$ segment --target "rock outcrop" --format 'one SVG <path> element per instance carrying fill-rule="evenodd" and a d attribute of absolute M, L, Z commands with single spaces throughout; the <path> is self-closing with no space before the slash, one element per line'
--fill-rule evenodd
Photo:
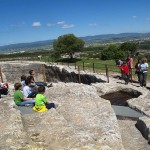
<path fill-rule="evenodd" d="M 46 66 L 39 63 L 25 63 L 14 62 L 12 63 L 1 63 L 2 72 L 4 81 L 9 81 L 10 89 L 9 95 L 3 96 L 0 102 L 0 111 L 1 109 L 0 117 L 2 122 L 0 126 L 0 149 L 17 150 L 21 149 L 25 150 L 32 149 L 55 150 L 124 150 L 124 149 L 117 119 L 114 111 L 111 106 L 110 102 L 100 97 L 100 95 L 118 90 L 125 90 L 125 89 L 137 91 L 142 93 L 138 98 L 129 100 L 128 103 L 132 108 L 136 107 L 142 112 L 150 116 L 147 103 L 149 104 L 149 91 L 139 87 L 134 86 L 134 84 L 125 85 L 118 83 L 116 79 L 111 78 L 110 83 L 98 82 L 96 81 L 105 81 L 107 80 L 105 76 L 96 74 L 90 74 L 88 77 L 95 76 L 86 83 L 91 85 L 72 83 L 74 82 L 68 83 L 58 82 L 66 78 L 60 73 L 64 72 L 64 68 L 61 66 L 54 66 L 51 70 L 46 68 L 52 68 L 48 65 Z M 30 114 L 24 113 L 14 108 L 13 96 L 14 91 L 13 88 L 13 84 L 20 81 L 20 76 L 23 74 L 27 75 L 30 69 L 34 69 L 36 72 L 36 80 L 43 81 L 43 80 L 54 81 L 53 87 L 47 88 L 45 94 L 49 102 L 53 102 L 59 105 L 56 109 L 51 109 L 42 113 L 34 113 Z M 68 72 L 74 74 L 71 68 L 67 70 L 67 80 L 68 82 L 72 81 Z M 144 98 L 144 103 L 140 102 Z"/>

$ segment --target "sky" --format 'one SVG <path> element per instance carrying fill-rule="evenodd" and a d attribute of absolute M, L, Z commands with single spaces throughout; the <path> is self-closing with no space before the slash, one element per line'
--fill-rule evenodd
<path fill-rule="evenodd" d="M 73 34 L 78 37 L 82 37 L 95 35 L 106 34 L 131 33 L 137 32 L 138 33 L 143 33 L 150 32 L 150 0 L 0 0 L 0 46 L 4 45 L 20 43 L 25 43 L 37 41 L 50 40 L 56 39 L 60 36 L 67 34 Z"/>

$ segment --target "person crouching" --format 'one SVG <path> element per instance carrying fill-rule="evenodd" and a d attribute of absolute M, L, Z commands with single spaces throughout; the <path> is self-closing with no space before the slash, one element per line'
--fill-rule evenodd
<path fill-rule="evenodd" d="M 129 72 L 129 67 L 128 67 L 126 62 L 122 62 L 124 63 L 120 66 L 119 67 L 122 73 L 122 77 L 124 80 L 126 85 L 127 83 L 128 85 L 129 80 L 129 76 L 130 70 Z"/>

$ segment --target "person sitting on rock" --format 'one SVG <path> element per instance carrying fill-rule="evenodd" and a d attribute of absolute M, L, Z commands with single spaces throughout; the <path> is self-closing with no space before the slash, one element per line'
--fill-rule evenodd
<path fill-rule="evenodd" d="M 129 67 L 128 67 L 126 62 L 122 62 L 124 63 L 120 66 L 119 67 L 122 73 L 122 76 L 125 81 L 125 84 L 128 84 L 129 80 Z"/>
<path fill-rule="evenodd" d="M 7 95 L 8 93 L 8 83 L 6 82 L 4 83 L 0 83 L 0 97 L 1 99 L 1 95 Z"/>
<path fill-rule="evenodd" d="M 32 78 L 28 77 L 27 78 L 25 81 L 26 86 L 23 88 L 23 95 L 26 97 L 31 98 L 35 98 L 36 94 L 38 93 L 37 89 L 38 88 L 31 85 L 32 84 L 32 80 L 31 82 Z"/>
<path fill-rule="evenodd" d="M 43 112 L 47 110 L 52 108 L 56 108 L 56 105 L 53 103 L 48 103 L 46 97 L 45 95 L 44 97 L 45 90 L 45 86 L 39 86 L 38 91 L 38 95 L 37 93 L 36 98 L 35 107 L 34 105 L 33 110 L 37 111 L 38 112 Z"/>
<path fill-rule="evenodd" d="M 27 76 L 23 75 L 21 77 L 21 83 L 23 89 L 26 85 L 25 83 L 26 77 Z"/>
<path fill-rule="evenodd" d="M 14 87 L 15 89 L 14 97 L 14 101 L 17 106 L 24 106 L 28 104 L 34 105 L 35 104 L 35 100 L 32 98 L 28 98 L 23 95 L 22 91 L 22 87 L 21 83 L 15 83 Z"/>
<path fill-rule="evenodd" d="M 52 87 L 52 83 L 48 84 L 44 82 L 35 82 L 34 78 L 35 74 L 35 71 L 34 70 L 30 70 L 29 72 L 29 76 L 32 77 L 32 83 L 33 85 L 42 86 Z"/>

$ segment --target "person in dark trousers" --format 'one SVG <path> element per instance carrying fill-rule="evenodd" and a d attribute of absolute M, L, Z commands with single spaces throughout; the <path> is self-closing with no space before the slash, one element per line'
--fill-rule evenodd
<path fill-rule="evenodd" d="M 25 85 L 23 89 L 23 95 L 26 97 L 30 98 L 34 98 L 38 92 L 37 88 L 36 88 L 32 86 L 31 87 L 32 81 L 31 82 L 32 78 L 30 78 L 26 77 L 28 78 L 25 80 Z"/>
<path fill-rule="evenodd" d="M 37 93 L 36 98 L 35 107 L 34 105 L 33 110 L 37 111 L 38 112 L 43 112 L 47 110 L 52 108 L 56 108 L 56 105 L 53 103 L 48 103 L 45 95 L 44 95 L 46 88 L 45 90 L 45 86 L 39 86 L 38 91 L 38 95 Z"/>
<path fill-rule="evenodd" d="M 140 82 L 140 65 L 141 61 L 140 57 L 137 61 L 136 65 L 135 63 L 135 67 L 136 71 L 135 69 L 135 74 L 136 74 L 138 78 L 138 82 Z"/>
<path fill-rule="evenodd" d="M 140 71 L 140 86 L 142 87 L 146 87 L 146 82 L 147 78 L 148 68 L 149 66 L 147 62 L 147 58 L 144 57 L 144 59 L 143 57 L 139 67 Z"/>
<path fill-rule="evenodd" d="M 34 70 L 30 70 L 29 73 L 29 74 L 32 78 L 32 84 L 38 86 L 43 86 L 52 87 L 52 83 L 48 84 L 44 82 L 35 82 L 34 78 L 35 74 L 35 71 Z"/>
<path fill-rule="evenodd" d="M 122 76 L 125 82 L 125 84 L 128 84 L 129 80 L 129 68 L 126 63 L 127 62 L 122 62 L 124 63 L 120 66 L 119 67 L 122 73 Z"/>
<path fill-rule="evenodd" d="M 8 83 L 0 83 L 0 97 L 1 99 L 1 95 L 7 95 L 8 93 Z"/>

